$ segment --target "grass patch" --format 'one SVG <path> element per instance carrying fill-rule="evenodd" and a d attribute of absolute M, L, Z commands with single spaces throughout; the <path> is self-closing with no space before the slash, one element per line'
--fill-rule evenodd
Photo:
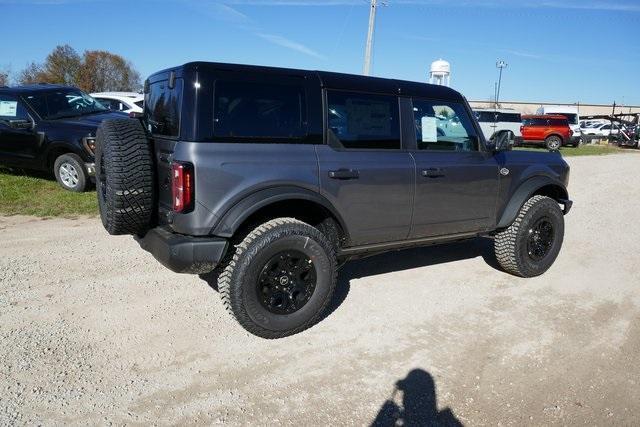
<path fill-rule="evenodd" d="M 593 156 L 613 154 L 635 151 L 631 149 L 622 149 L 614 146 L 600 145 L 584 145 L 577 148 L 569 147 L 561 147 L 560 151 L 563 156 Z M 516 147 L 515 150 L 543 151 L 547 151 L 547 149 L 542 147 L 527 146 L 525 147 Z"/>
<path fill-rule="evenodd" d="M 50 178 L 37 175 L 32 173 L 27 175 L 0 168 L 0 215 L 29 215 L 41 217 L 49 217 L 56 216 L 71 217 L 81 215 L 97 215 L 98 211 L 95 191 L 83 193 L 75 193 L 62 189 L 56 181 Z"/>

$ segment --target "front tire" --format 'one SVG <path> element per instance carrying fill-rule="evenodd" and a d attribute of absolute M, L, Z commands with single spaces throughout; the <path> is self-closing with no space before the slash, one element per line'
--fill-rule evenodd
<path fill-rule="evenodd" d="M 77 154 L 69 153 L 57 157 L 54 163 L 54 174 L 57 181 L 61 187 L 67 190 L 75 192 L 85 192 L 90 186 L 90 181 L 82 160 Z"/>
<path fill-rule="evenodd" d="M 327 238 L 316 228 L 293 218 L 277 218 L 260 225 L 248 234 L 236 247 L 232 258 L 218 279 L 218 286 L 224 305 L 241 326 L 254 335 L 269 339 L 280 338 L 298 333 L 314 325 L 320 318 L 330 303 L 336 284 L 336 258 L 334 248 Z"/>
<path fill-rule="evenodd" d="M 522 207 L 514 222 L 506 229 L 496 235 L 494 243 L 495 255 L 500 265 L 506 272 L 523 277 L 534 277 L 542 274 L 549 269 L 557 257 L 562 245 L 564 233 L 564 217 L 557 202 L 548 197 L 537 195 L 530 198 Z"/>

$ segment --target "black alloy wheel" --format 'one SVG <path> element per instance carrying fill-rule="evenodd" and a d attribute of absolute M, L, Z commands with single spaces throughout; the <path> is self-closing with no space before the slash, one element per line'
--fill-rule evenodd
<path fill-rule="evenodd" d="M 258 279 L 257 290 L 259 300 L 264 308 L 275 314 L 290 314 L 296 312 L 308 302 L 314 292 L 316 284 L 316 272 L 312 260 L 304 253 L 294 250 L 280 252 L 272 257 L 263 267 Z"/>

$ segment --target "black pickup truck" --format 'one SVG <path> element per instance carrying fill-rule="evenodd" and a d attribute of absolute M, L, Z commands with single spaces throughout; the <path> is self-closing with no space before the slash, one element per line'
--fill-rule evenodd
<path fill-rule="evenodd" d="M 567 192 L 569 167 L 558 152 L 510 151 L 514 136 L 510 131 L 499 132 L 492 141 L 486 141 L 464 96 L 449 88 L 420 83 L 324 72 L 212 63 L 192 63 L 153 74 L 145 83 L 145 106 L 142 119 L 105 120 L 98 131 L 96 158 L 98 200 L 103 224 L 110 234 L 131 234 L 164 265 L 177 272 L 200 273 L 215 271 L 224 305 L 246 330 L 261 337 L 276 338 L 300 332 L 320 319 L 333 294 L 339 264 L 350 259 L 403 248 L 489 236 L 495 239 L 495 255 L 506 272 L 525 277 L 540 275 L 552 265 L 562 247 L 565 215 L 572 205 Z"/>
<path fill-rule="evenodd" d="M 94 164 L 95 132 L 102 120 L 127 117 L 125 114 L 112 112 L 77 88 L 46 84 L 12 87 L 0 87 L 0 165 L 48 172 L 55 176 L 60 185 L 67 190 L 82 192 L 89 188 L 95 172 Z"/>

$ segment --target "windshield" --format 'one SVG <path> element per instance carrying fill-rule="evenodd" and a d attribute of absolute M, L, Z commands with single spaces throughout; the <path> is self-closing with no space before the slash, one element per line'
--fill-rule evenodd
<path fill-rule="evenodd" d="M 39 92 L 25 97 L 26 102 L 35 110 L 42 119 L 48 120 L 93 114 L 108 111 L 108 109 L 92 97 L 79 90 L 59 90 L 55 91 Z"/>

